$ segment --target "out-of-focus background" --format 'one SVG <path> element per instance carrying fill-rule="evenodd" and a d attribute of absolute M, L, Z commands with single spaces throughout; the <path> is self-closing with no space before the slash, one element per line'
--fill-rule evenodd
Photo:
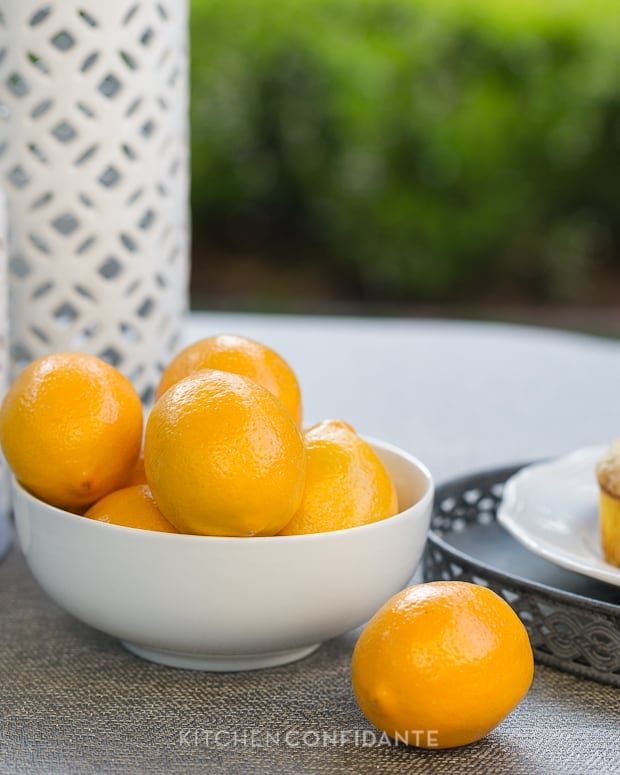
<path fill-rule="evenodd" d="M 614 0 L 304 0 L 191 0 L 191 119 L 193 250 L 192 301 L 193 308 L 369 314 L 439 315 L 528 321 L 620 336 L 620 4 Z"/>

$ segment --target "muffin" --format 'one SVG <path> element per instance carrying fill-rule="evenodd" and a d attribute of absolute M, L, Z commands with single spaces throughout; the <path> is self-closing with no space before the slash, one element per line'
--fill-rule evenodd
<path fill-rule="evenodd" d="M 599 488 L 599 515 L 603 553 L 606 561 L 620 568 L 620 439 L 616 439 L 596 465 L 596 472 Z"/>

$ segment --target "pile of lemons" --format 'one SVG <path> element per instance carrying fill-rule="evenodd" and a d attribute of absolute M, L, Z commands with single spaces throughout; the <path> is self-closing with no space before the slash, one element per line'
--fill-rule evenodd
<path fill-rule="evenodd" d="M 143 436 L 142 406 L 134 387 L 118 370 L 98 358 L 82 353 L 55 353 L 36 360 L 21 373 L 8 392 L 0 409 L 0 441 L 8 462 L 19 482 L 31 493 L 50 504 L 96 519 L 136 528 L 216 536 L 258 536 L 320 532 L 356 526 L 395 515 L 399 507 L 391 478 L 373 449 L 347 424 L 338 420 L 324 421 L 303 432 L 301 391 L 295 372 L 277 352 L 261 343 L 236 335 L 217 335 L 195 342 L 177 355 L 163 372 Z"/>

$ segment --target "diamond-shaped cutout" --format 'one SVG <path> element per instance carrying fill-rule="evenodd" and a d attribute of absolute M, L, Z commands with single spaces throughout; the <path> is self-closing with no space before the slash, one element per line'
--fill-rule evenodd
<path fill-rule="evenodd" d="M 82 255 L 90 250 L 91 247 L 95 244 L 97 239 L 95 235 L 91 235 L 84 240 L 75 250 L 76 255 Z"/>
<path fill-rule="evenodd" d="M 123 360 L 123 356 L 119 351 L 112 347 L 108 347 L 99 353 L 99 357 L 111 364 L 113 366 L 117 367 L 121 364 Z"/>
<path fill-rule="evenodd" d="M 33 201 L 30 206 L 30 210 L 33 211 L 39 210 L 47 205 L 53 200 L 54 196 L 52 192 L 47 191 Z"/>
<path fill-rule="evenodd" d="M 78 197 L 79 201 L 88 209 L 94 209 L 95 205 L 92 199 L 84 192 L 79 192 Z"/>
<path fill-rule="evenodd" d="M 62 121 L 56 125 L 52 131 L 52 135 L 60 142 L 64 144 L 72 141 L 77 136 L 77 132 L 73 126 L 67 121 Z"/>
<path fill-rule="evenodd" d="M 154 122 L 149 119 L 142 126 L 140 130 L 141 134 L 146 138 L 150 138 L 154 132 L 156 126 Z"/>
<path fill-rule="evenodd" d="M 122 243 L 129 252 L 136 252 L 138 249 L 138 245 L 134 238 L 130 235 L 126 233 L 121 233 L 120 238 Z"/>
<path fill-rule="evenodd" d="M 24 256 L 17 253 L 11 260 L 9 264 L 9 269 L 12 275 L 21 280 L 31 274 L 32 268 L 30 264 Z"/>
<path fill-rule="evenodd" d="M 18 189 L 24 188 L 31 181 L 30 177 L 24 168 L 18 164 L 9 172 L 7 176 L 9 181 Z"/>
<path fill-rule="evenodd" d="M 64 236 L 69 236 L 78 228 L 80 224 L 77 218 L 69 212 L 67 212 L 62 214 L 53 220 L 52 223 L 53 228 L 60 234 Z"/>
<path fill-rule="evenodd" d="M 76 103 L 76 106 L 81 113 L 88 118 L 94 118 L 95 114 L 93 110 L 87 105 L 82 101 Z"/>
<path fill-rule="evenodd" d="M 74 288 L 77 294 L 90 301 L 95 302 L 97 301 L 96 297 L 86 286 L 79 284 L 75 284 Z"/>
<path fill-rule="evenodd" d="M 135 15 L 139 9 L 139 4 L 136 4 L 130 7 L 122 21 L 123 26 L 127 25 Z"/>
<path fill-rule="evenodd" d="M 32 109 L 31 114 L 31 118 L 37 119 L 44 115 L 52 108 L 54 103 L 51 99 L 45 99 L 40 102 Z"/>
<path fill-rule="evenodd" d="M 125 113 L 126 117 L 131 117 L 141 106 L 143 102 L 143 98 L 139 97 L 131 102 L 127 109 Z"/>
<path fill-rule="evenodd" d="M 20 98 L 26 96 L 30 91 L 30 87 L 26 80 L 17 72 L 13 72 L 5 81 L 8 91 L 16 97 Z"/>
<path fill-rule="evenodd" d="M 28 61 L 42 73 L 47 74 L 50 72 L 50 69 L 46 62 L 39 55 L 32 52 L 28 52 L 27 57 Z"/>
<path fill-rule="evenodd" d="M 78 310 L 68 302 L 64 302 L 53 311 L 53 316 L 59 324 L 65 327 L 69 326 L 76 320 L 79 315 Z"/>
<path fill-rule="evenodd" d="M 41 8 L 32 15 L 29 21 L 30 26 L 35 27 L 44 22 L 48 18 L 52 11 L 51 6 L 44 6 Z"/>
<path fill-rule="evenodd" d="M 136 328 L 125 322 L 119 323 L 119 329 L 122 337 L 127 341 L 133 343 L 139 342 L 141 337 L 139 332 Z"/>
<path fill-rule="evenodd" d="M 17 343 L 11 347 L 11 353 L 13 362 L 18 369 L 23 368 L 35 358 L 33 354 L 26 346 L 21 343 Z"/>
<path fill-rule="evenodd" d="M 98 26 L 97 20 L 90 14 L 82 9 L 78 11 L 78 17 L 88 26 L 94 28 Z"/>
<path fill-rule="evenodd" d="M 167 257 L 167 263 L 172 266 L 178 261 L 182 261 L 183 252 L 179 245 L 175 245 L 170 251 Z"/>
<path fill-rule="evenodd" d="M 109 188 L 113 188 L 120 182 L 121 178 L 121 174 L 114 166 L 110 165 L 103 172 L 98 179 L 102 186 Z"/>
<path fill-rule="evenodd" d="M 29 240 L 34 247 L 42 253 L 48 256 L 51 252 L 50 248 L 47 242 L 39 235 L 33 232 L 28 235 Z"/>
<path fill-rule="evenodd" d="M 125 289 L 125 294 L 124 292 L 125 297 L 129 297 L 133 295 L 142 284 L 142 280 L 139 278 L 132 280 Z"/>
<path fill-rule="evenodd" d="M 141 198 L 144 194 L 144 188 L 140 187 L 133 192 L 131 194 L 127 199 L 126 204 L 127 206 L 131 206 Z"/>
<path fill-rule="evenodd" d="M 91 339 L 96 335 L 100 328 L 98 324 L 91 323 L 80 330 L 72 332 L 71 342 L 71 346 L 78 350 L 83 349 L 90 339 Z"/>
<path fill-rule="evenodd" d="M 179 68 L 175 68 L 170 75 L 168 81 L 168 85 L 170 88 L 174 88 L 179 80 L 181 76 L 181 71 Z"/>
<path fill-rule="evenodd" d="M 122 272 L 123 266 L 119 260 L 112 256 L 109 256 L 98 269 L 99 274 L 105 279 L 111 280 L 118 276 Z"/>
<path fill-rule="evenodd" d="M 128 52 L 124 50 L 119 52 L 119 56 L 121 60 L 131 71 L 138 69 L 138 63 L 136 59 Z"/>
<path fill-rule="evenodd" d="M 28 149 L 35 158 L 40 162 L 47 165 L 47 157 L 39 145 L 35 143 L 28 143 Z"/>
<path fill-rule="evenodd" d="M 54 286 L 54 284 L 51 280 L 47 280 L 41 284 L 35 286 L 30 295 L 30 298 L 34 301 L 37 299 L 41 299 L 45 296 L 51 291 Z"/>
<path fill-rule="evenodd" d="M 89 54 L 84 60 L 80 68 L 80 72 L 84 73 L 91 69 L 99 59 L 99 52 L 95 51 Z"/>
<path fill-rule="evenodd" d="M 95 154 L 99 148 L 98 144 L 93 144 L 84 150 L 75 161 L 74 164 L 77 166 L 81 166 L 87 163 Z"/>
<path fill-rule="evenodd" d="M 154 30 L 150 27 L 146 27 L 139 39 L 141 44 L 146 47 L 150 45 L 154 37 Z"/>
<path fill-rule="evenodd" d="M 107 98 L 111 99 L 115 97 L 121 89 L 122 85 L 121 81 L 117 77 L 112 74 L 108 74 L 99 84 L 98 89 L 101 94 Z"/>
<path fill-rule="evenodd" d="M 52 45 L 60 51 L 69 51 L 75 44 L 75 39 L 69 31 L 63 29 L 55 34 L 50 41 Z"/>
<path fill-rule="evenodd" d="M 31 324 L 29 327 L 30 332 L 45 345 L 50 345 L 50 338 L 48 334 L 41 328 L 37 325 Z"/>
<path fill-rule="evenodd" d="M 155 220 L 156 216 L 154 210 L 148 209 L 143 215 L 138 222 L 139 228 L 145 231 L 151 228 Z"/>
<path fill-rule="evenodd" d="M 124 142 L 121 147 L 123 152 L 127 158 L 131 161 L 135 161 L 137 158 L 137 154 L 133 148 Z"/>
<path fill-rule="evenodd" d="M 143 318 L 149 318 L 153 312 L 155 308 L 155 303 L 153 299 L 149 297 L 147 297 L 140 306 L 137 310 L 137 315 Z"/>
<path fill-rule="evenodd" d="M 155 391 L 152 385 L 149 385 L 141 392 L 140 397 L 141 401 L 143 404 L 148 406 L 153 400 L 155 395 Z"/>

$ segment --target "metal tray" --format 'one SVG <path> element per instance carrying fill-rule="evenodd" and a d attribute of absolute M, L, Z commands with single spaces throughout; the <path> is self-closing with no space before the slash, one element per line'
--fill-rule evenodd
<path fill-rule="evenodd" d="M 496 513 L 505 481 L 526 464 L 522 464 L 474 474 L 447 482 L 437 488 L 435 504 L 427 546 L 423 558 L 423 572 L 425 581 L 454 579 L 473 582 L 489 587 L 506 600 L 516 611 L 527 628 L 536 660 L 570 673 L 620 687 L 620 588 L 564 569 L 527 551 L 496 521 Z"/>

